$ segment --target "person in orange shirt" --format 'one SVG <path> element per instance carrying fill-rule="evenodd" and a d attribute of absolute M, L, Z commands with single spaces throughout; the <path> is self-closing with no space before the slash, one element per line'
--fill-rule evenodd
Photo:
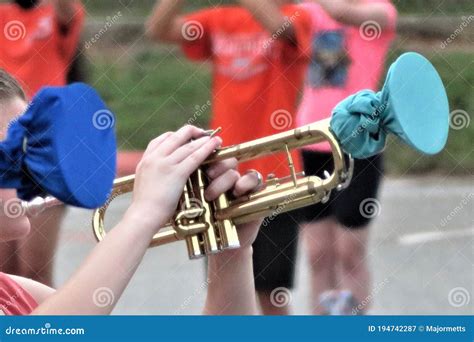
<path fill-rule="evenodd" d="M 184 1 L 164 0 L 158 2 L 147 24 L 147 35 L 154 40 L 180 44 L 187 58 L 198 61 L 210 61 L 213 66 L 212 107 L 212 128 L 223 127 L 221 135 L 225 145 L 236 144 L 271 135 L 294 128 L 297 97 L 302 86 L 305 68 L 309 60 L 310 28 L 310 19 L 306 13 L 291 1 L 277 0 L 239 0 L 241 6 L 220 6 L 185 15 L 179 15 Z M 294 213 L 285 213 L 265 219 L 254 247 L 254 272 L 260 303 L 265 314 L 288 314 L 288 306 L 282 305 L 271 295 L 276 288 L 284 287 L 289 291 L 293 284 L 298 229 Z M 286 154 L 280 153 L 239 164 L 239 170 L 256 169 L 265 176 L 271 174 L 280 178 L 290 174 Z M 294 153 L 293 158 L 296 168 L 300 170 L 298 154 Z"/>
<path fill-rule="evenodd" d="M 17 0 L 9 3 L 0 4 L 0 62 L 0 68 L 4 69 L 19 80 L 29 100 L 42 86 L 60 86 L 67 84 L 67 75 L 72 61 L 77 50 L 84 19 L 84 10 L 80 1 L 62 0 Z M 23 240 L 2 244 L 0 248 L 0 271 L 16 274 L 34 279 L 48 285 L 52 285 L 52 268 L 59 227 L 65 212 L 63 208 L 58 207 L 47 211 L 31 220 L 32 228 L 32 233 Z"/>

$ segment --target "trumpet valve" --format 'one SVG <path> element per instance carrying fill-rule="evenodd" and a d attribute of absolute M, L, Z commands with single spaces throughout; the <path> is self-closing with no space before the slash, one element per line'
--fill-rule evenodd
<path fill-rule="evenodd" d="M 221 221 L 217 220 L 216 224 L 218 228 L 220 250 L 230 249 L 234 249 L 240 247 L 240 243 L 236 227 L 232 221 L 227 219 Z M 214 204 L 214 208 L 217 210 L 221 210 L 227 208 L 229 205 L 229 201 L 226 195 L 222 193 L 217 199 Z"/>
<path fill-rule="evenodd" d="M 273 174 L 269 174 L 265 183 L 266 186 L 274 186 L 280 184 L 289 180 L 294 180 L 294 176 L 292 175 L 285 176 L 280 178 L 278 178 Z M 296 179 L 298 179 L 305 176 L 305 174 L 304 172 L 300 172 L 295 174 Z"/>

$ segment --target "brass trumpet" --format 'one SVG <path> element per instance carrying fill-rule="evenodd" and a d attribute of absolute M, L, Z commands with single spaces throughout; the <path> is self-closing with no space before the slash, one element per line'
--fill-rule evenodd
<path fill-rule="evenodd" d="M 350 181 L 353 165 L 352 157 L 347 161 L 335 137 L 329 128 L 329 119 L 252 141 L 219 149 L 206 160 L 203 166 L 215 162 L 231 158 L 243 161 L 282 151 L 286 153 L 291 174 L 287 177 L 281 178 L 270 177 L 266 182 L 264 189 L 234 200 L 223 193 L 216 201 L 208 202 L 204 199 L 204 190 L 207 185 L 207 180 L 202 168 L 195 171 L 187 181 L 175 215 L 168 224 L 153 237 L 150 247 L 158 246 L 180 240 L 186 240 L 189 257 L 193 259 L 231 248 L 238 248 L 240 244 L 235 225 L 272 215 L 288 211 L 322 201 L 327 200 L 332 190 L 344 188 Z M 327 140 L 331 146 L 335 170 L 324 179 L 314 176 L 305 177 L 295 172 L 290 150 Z M 113 199 L 118 196 L 132 191 L 135 177 L 131 175 L 115 180 L 110 199 L 104 206 L 96 210 L 93 215 L 93 229 L 98 242 L 106 236 L 104 220 L 107 209 Z"/>

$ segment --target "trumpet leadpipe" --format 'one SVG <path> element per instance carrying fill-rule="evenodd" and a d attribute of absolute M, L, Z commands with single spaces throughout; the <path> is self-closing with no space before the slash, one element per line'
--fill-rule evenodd
<path fill-rule="evenodd" d="M 21 203 L 22 209 L 24 214 L 30 217 L 36 216 L 48 209 L 54 207 L 64 205 L 64 203 L 52 196 L 48 196 L 44 198 L 41 197 L 37 197 L 30 201 L 22 201 Z"/>

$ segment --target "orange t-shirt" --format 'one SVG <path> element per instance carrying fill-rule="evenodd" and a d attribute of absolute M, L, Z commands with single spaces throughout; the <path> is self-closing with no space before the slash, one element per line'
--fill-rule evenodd
<path fill-rule="evenodd" d="M 66 84 L 66 78 L 69 67 L 78 45 L 84 19 L 84 9 L 79 3 L 75 16 L 67 26 L 67 31 L 63 33 L 57 19 L 52 4 L 41 5 L 33 9 L 25 10 L 15 4 L 6 3 L 0 5 L 0 27 L 2 31 L 0 35 L 0 66 L 19 80 L 30 98 L 43 86 L 61 86 Z"/>
<path fill-rule="evenodd" d="M 12 279 L 12 278 L 5 274 L 0 272 L 0 314 L 9 315 L 27 315 L 31 313 L 38 305 L 34 298 L 24 289 Z"/>
<path fill-rule="evenodd" d="M 275 134 L 294 128 L 297 98 L 303 83 L 304 72 L 309 59 L 309 49 L 311 21 L 307 13 L 296 5 L 286 5 L 281 7 L 281 12 L 287 19 L 281 30 L 285 30 L 291 23 L 297 39 L 296 45 L 278 38 L 282 31 L 271 35 L 246 9 L 238 7 L 220 7 L 200 11 L 186 16 L 182 32 L 185 39 L 183 50 L 187 57 L 196 60 L 210 60 L 213 65 L 212 107 L 213 115 L 211 124 L 213 128 L 222 127 L 223 131 L 220 135 L 223 139 L 225 146 L 236 144 Z M 239 166 L 242 171 L 252 168 L 261 172 L 265 178 L 270 172 L 279 177 L 289 175 L 286 154 L 280 153 L 243 163 Z M 295 150 L 292 156 L 298 170 L 301 170 L 298 154 Z"/>

